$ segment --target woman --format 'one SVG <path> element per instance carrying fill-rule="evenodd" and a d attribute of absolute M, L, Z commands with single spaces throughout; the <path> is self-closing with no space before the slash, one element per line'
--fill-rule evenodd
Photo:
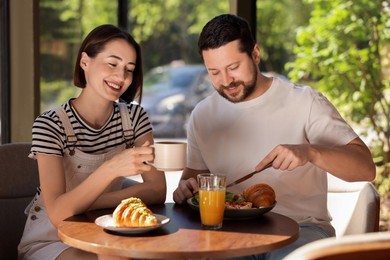
<path fill-rule="evenodd" d="M 154 160 L 153 150 L 150 146 L 153 142 L 152 129 L 146 113 L 141 106 L 131 103 L 136 97 L 141 98 L 143 81 L 141 51 L 140 46 L 129 33 L 111 25 L 103 25 L 92 30 L 82 43 L 77 58 L 74 74 L 74 84 L 83 89 L 77 98 L 70 100 L 61 106 L 42 114 L 35 120 L 32 131 L 32 145 L 30 157 L 37 159 L 40 179 L 40 190 L 28 210 L 28 218 L 19 248 L 19 258 L 24 259 L 61 259 L 96 258 L 96 256 L 65 245 L 58 239 L 56 227 L 63 220 L 73 215 L 96 209 L 117 207 L 121 200 L 132 196 L 139 197 L 147 204 L 164 203 L 166 195 L 165 174 L 142 162 Z M 142 174 L 143 182 L 127 187 L 123 183 L 124 177 Z M 130 104 L 116 102 L 121 99 Z"/>

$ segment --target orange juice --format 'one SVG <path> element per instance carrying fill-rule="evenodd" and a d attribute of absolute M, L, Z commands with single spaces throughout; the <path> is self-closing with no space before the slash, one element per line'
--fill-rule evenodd
<path fill-rule="evenodd" d="M 199 202 L 201 221 L 203 225 L 208 226 L 215 226 L 215 228 L 220 228 L 222 224 L 225 206 L 225 189 L 217 190 L 205 190 L 199 189 Z"/>

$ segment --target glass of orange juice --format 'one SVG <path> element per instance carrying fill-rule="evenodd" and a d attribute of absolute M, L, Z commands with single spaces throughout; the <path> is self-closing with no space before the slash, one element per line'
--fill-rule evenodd
<path fill-rule="evenodd" d="M 202 227 L 208 229 L 220 229 L 222 226 L 225 207 L 226 181 L 226 176 L 217 174 L 213 174 L 201 174 L 197 175 L 199 187 L 199 204 Z"/>

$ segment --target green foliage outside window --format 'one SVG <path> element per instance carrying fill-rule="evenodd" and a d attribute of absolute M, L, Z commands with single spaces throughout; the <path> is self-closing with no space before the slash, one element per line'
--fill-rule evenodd
<path fill-rule="evenodd" d="M 345 118 L 359 126 L 363 134 L 371 137 L 370 147 L 378 167 L 378 175 L 376 182 L 381 193 L 386 195 L 390 190 L 390 180 L 389 176 L 390 168 L 390 2 L 381 0 L 356 0 L 352 1 L 338 0 L 327 1 L 319 0 L 309 0 L 313 7 L 309 25 L 299 29 L 297 36 L 297 45 L 294 50 L 295 60 L 286 66 L 290 71 L 289 76 L 295 81 L 307 82 L 322 91 L 336 106 Z"/>

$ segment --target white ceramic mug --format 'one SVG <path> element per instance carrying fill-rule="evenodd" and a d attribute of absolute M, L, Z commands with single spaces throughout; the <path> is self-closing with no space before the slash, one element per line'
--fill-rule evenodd
<path fill-rule="evenodd" d="M 153 166 L 157 169 L 161 171 L 174 171 L 183 170 L 186 165 L 186 156 L 187 146 L 186 142 L 164 141 L 156 142 L 153 144 L 154 149 L 154 161 L 147 163 Z"/>

